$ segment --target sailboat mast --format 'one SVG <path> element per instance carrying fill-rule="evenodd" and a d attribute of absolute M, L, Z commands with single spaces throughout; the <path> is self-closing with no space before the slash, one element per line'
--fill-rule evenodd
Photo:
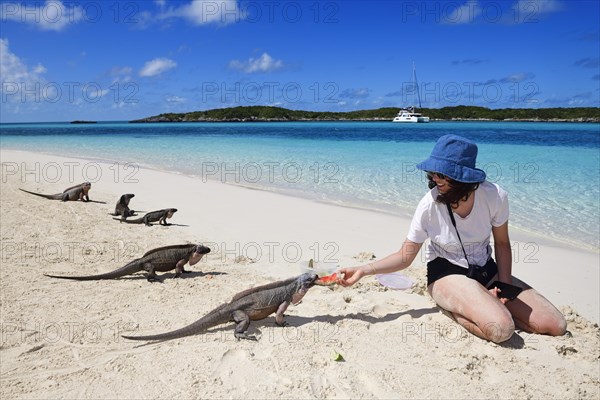
<path fill-rule="evenodd" d="M 419 104 L 419 108 L 422 108 L 420 95 L 420 91 L 418 86 L 418 82 L 416 73 L 415 64 L 413 60 L 413 77 L 415 86 L 417 93 L 418 100 Z"/>

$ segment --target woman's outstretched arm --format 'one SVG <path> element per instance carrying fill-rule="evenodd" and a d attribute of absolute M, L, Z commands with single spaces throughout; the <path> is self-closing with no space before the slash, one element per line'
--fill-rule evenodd
<path fill-rule="evenodd" d="M 352 285 L 357 282 L 363 277 L 369 275 L 390 273 L 402 270 L 411 265 L 422 246 L 422 243 L 416 243 L 406 239 L 399 251 L 395 252 L 380 260 L 360 266 L 355 267 L 343 268 L 338 271 L 343 274 L 344 278 L 339 280 L 339 284 L 346 287 Z"/>

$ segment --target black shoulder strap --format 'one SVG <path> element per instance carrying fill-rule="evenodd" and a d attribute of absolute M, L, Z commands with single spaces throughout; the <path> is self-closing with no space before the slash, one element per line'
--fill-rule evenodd
<path fill-rule="evenodd" d="M 456 222 L 450 204 L 447 204 L 447 208 L 449 213 L 452 224 L 454 227 L 456 232 L 464 254 L 465 258 L 466 259 L 468 264 L 469 264 L 468 258 L 464 247 L 459 233 L 457 229 Z"/>

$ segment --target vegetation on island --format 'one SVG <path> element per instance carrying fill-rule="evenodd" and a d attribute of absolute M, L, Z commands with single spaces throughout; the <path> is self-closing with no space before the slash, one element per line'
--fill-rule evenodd
<path fill-rule="evenodd" d="M 244 122 L 285 121 L 386 121 L 391 120 L 397 115 L 399 108 L 384 108 L 343 112 L 312 111 L 294 110 L 279 107 L 263 106 L 241 106 L 184 113 L 166 113 L 137 120 L 130 122 Z M 436 109 L 421 108 L 417 111 L 434 120 L 479 120 L 502 121 L 561 121 L 584 122 L 600 122 L 600 108 L 577 108 L 503 109 L 492 109 L 474 106 L 455 106 Z"/>

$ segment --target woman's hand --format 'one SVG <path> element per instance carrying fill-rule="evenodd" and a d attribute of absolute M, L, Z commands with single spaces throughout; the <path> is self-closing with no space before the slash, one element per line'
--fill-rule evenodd
<path fill-rule="evenodd" d="M 343 268 L 338 270 L 338 275 L 344 277 L 337 280 L 338 284 L 342 286 L 347 287 L 352 285 L 359 281 L 364 275 L 364 273 L 360 267 L 353 267 L 349 268 Z"/>
<path fill-rule="evenodd" d="M 489 291 L 492 295 L 493 297 L 498 298 L 499 301 L 503 303 L 501 304 L 507 304 L 505 303 L 509 300 L 506 298 L 500 297 L 499 294 L 501 291 L 499 288 L 495 287 L 491 288 L 493 289 L 489 289 Z"/>

